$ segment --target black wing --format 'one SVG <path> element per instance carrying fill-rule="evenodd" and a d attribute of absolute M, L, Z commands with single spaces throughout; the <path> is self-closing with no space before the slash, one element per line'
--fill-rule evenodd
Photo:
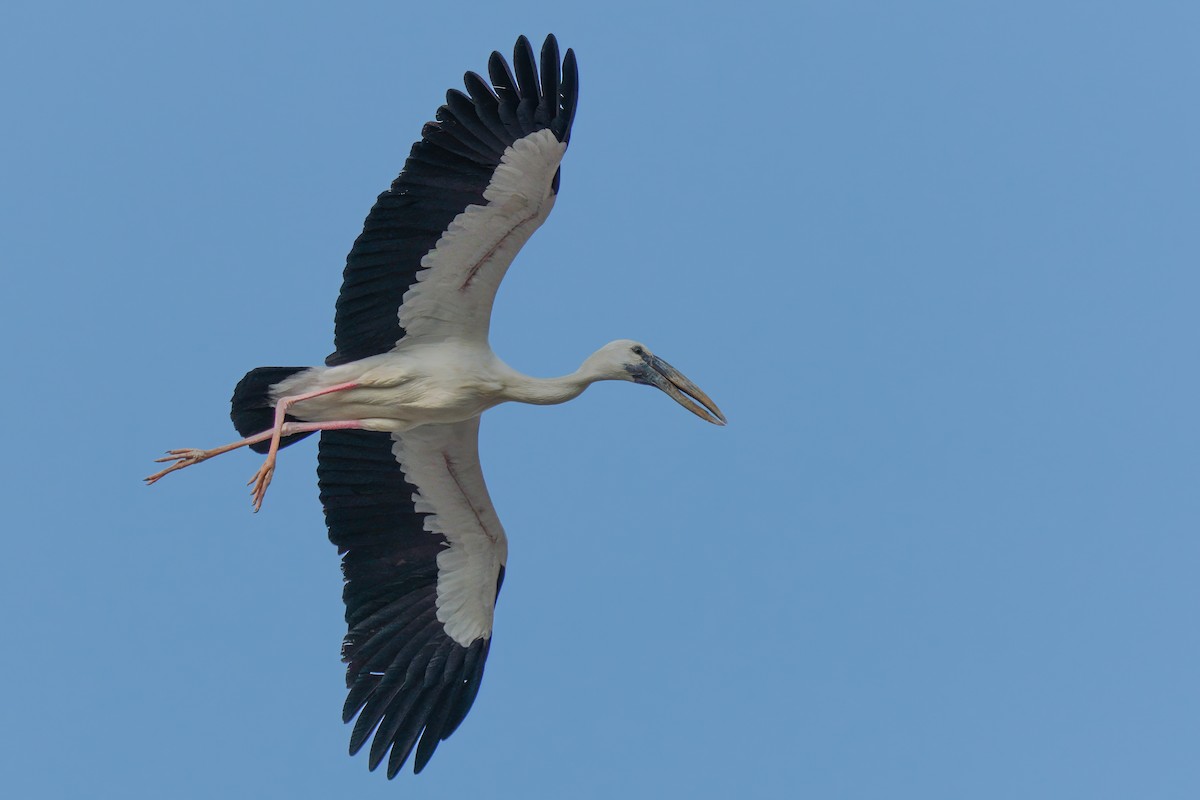
<path fill-rule="evenodd" d="M 452 89 L 433 122 L 427 123 L 391 189 L 380 195 L 347 259 L 335 317 L 335 352 L 325 360 L 329 366 L 340 364 L 391 351 L 406 333 L 399 320 L 399 309 L 409 288 L 417 281 L 423 258 L 430 253 L 454 220 L 471 205 L 486 206 L 484 194 L 507 148 L 533 132 L 549 129 L 563 146 L 568 142 L 577 98 L 578 79 L 574 53 L 569 49 L 561 63 L 556 39 L 550 34 L 542 47 L 540 87 L 537 62 L 529 40 L 521 36 L 514 50 L 515 76 L 501 55 L 494 51 L 489 62 L 490 84 L 477 74 L 468 72 L 464 80 L 469 95 Z M 554 166 L 551 191 L 557 193 L 558 173 Z"/>
<path fill-rule="evenodd" d="M 394 778 L 416 745 L 415 771 L 420 773 L 440 741 L 449 737 L 463 720 L 479 690 L 489 646 L 494 605 L 503 577 L 507 541 L 490 503 L 478 464 L 476 419 L 452 425 L 429 425 L 403 435 L 366 431 L 324 431 L 320 440 L 318 478 L 330 538 L 342 555 L 347 632 L 343 646 L 349 692 L 343 710 L 344 722 L 358 716 L 351 735 L 350 752 L 354 754 L 374 735 L 368 765 L 373 771 L 391 749 L 386 775 Z"/>

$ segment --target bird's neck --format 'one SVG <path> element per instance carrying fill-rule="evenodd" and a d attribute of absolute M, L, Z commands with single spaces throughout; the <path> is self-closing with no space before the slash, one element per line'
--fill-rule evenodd
<path fill-rule="evenodd" d="M 511 376 L 507 382 L 509 399 L 530 404 L 547 405 L 564 403 L 579 396 L 596 378 L 581 369 L 568 375 L 554 378 L 536 378 L 519 374 Z"/>

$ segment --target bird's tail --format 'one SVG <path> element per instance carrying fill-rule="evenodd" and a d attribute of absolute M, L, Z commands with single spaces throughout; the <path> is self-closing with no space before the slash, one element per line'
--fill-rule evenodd
<path fill-rule="evenodd" d="M 231 401 L 231 418 L 235 428 L 245 438 L 271 429 L 274 423 L 274 402 L 271 396 L 271 389 L 288 377 L 307 368 L 303 367 L 259 367 L 248 372 L 235 387 Z M 283 437 L 279 447 L 285 447 L 306 437 L 311 433 L 302 433 Z M 269 448 L 269 441 L 249 445 L 255 452 L 266 453 Z M 294 420 L 289 414 L 285 419 Z"/>

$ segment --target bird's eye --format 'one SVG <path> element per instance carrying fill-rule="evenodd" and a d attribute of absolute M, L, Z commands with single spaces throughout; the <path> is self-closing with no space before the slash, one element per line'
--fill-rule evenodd
<path fill-rule="evenodd" d="M 644 356 L 646 351 L 640 346 L 635 346 L 631 349 L 633 353 L 639 356 Z"/>

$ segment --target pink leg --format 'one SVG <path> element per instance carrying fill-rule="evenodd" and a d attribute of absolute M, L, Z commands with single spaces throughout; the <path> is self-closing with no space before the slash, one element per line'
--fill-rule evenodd
<path fill-rule="evenodd" d="M 361 429 L 361 422 L 356 420 L 346 420 L 323 422 L 285 422 L 287 406 L 299 401 L 355 387 L 358 383 L 345 383 L 321 390 L 280 399 L 277 404 L 274 424 L 271 429 L 224 446 L 208 450 L 186 449 L 169 450 L 167 456 L 155 460 L 159 462 L 174 462 L 168 467 L 146 478 L 147 485 L 151 485 L 172 472 L 199 463 L 217 455 L 271 439 L 271 445 L 266 462 L 251 480 L 255 485 L 254 495 L 255 511 L 260 509 L 266 489 L 270 482 L 281 438 L 288 435 L 325 430 Z"/>
<path fill-rule="evenodd" d="M 169 450 L 167 456 L 154 460 L 158 463 L 167 462 L 174 462 L 168 467 L 144 479 L 147 485 L 152 485 L 166 475 L 177 470 L 199 463 L 217 455 L 245 446 L 264 441 L 270 437 L 273 431 L 269 430 L 264 432 L 221 447 L 207 450 L 191 449 L 186 448 Z"/>
<path fill-rule="evenodd" d="M 191 449 L 175 449 L 168 451 L 168 455 L 154 460 L 159 463 L 174 462 L 168 467 L 144 479 L 147 485 L 152 485 L 167 474 L 209 459 L 215 456 L 246 446 L 265 441 L 271 437 L 274 431 L 270 429 L 261 433 L 224 446 L 207 450 Z M 334 421 L 322 423 L 308 423 L 286 422 L 283 427 L 282 436 L 324 430 L 361 429 L 361 423 L 357 421 Z"/>
<path fill-rule="evenodd" d="M 326 388 L 298 395 L 281 398 L 276 402 L 274 423 L 270 438 L 271 442 L 266 460 L 247 484 L 253 486 L 252 495 L 255 512 L 259 511 L 274 472 L 277 453 L 285 424 L 285 418 L 288 407 L 297 402 L 357 387 L 358 382 L 348 382 Z M 313 429 L 343 429 L 350 427 L 344 421 L 335 423 L 320 423 L 321 427 Z M 357 423 L 352 427 L 361 427 Z"/>

